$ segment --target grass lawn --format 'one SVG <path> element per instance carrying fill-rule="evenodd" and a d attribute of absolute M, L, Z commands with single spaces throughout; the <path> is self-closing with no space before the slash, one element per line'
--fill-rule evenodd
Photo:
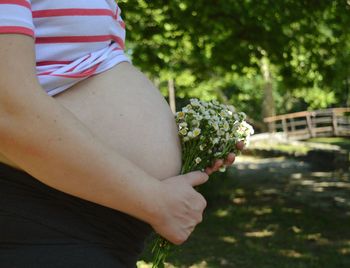
<path fill-rule="evenodd" d="M 325 147 L 327 144 L 332 145 L 336 145 L 343 149 L 344 149 L 350 152 L 350 138 L 334 137 L 320 137 L 318 138 L 314 138 L 307 140 L 295 143 L 296 142 L 283 142 L 285 143 L 266 141 L 261 141 L 253 143 L 250 148 L 257 151 L 261 150 L 274 151 L 272 150 L 283 152 L 291 155 L 300 156 L 305 155 L 311 150 L 315 148 L 315 143 L 325 144 Z M 327 150 L 327 147 L 323 148 Z"/>
<path fill-rule="evenodd" d="M 225 173 L 220 173 L 211 177 L 210 181 L 201 189 L 208 201 L 208 205 L 203 222 L 196 229 L 192 236 L 185 244 L 178 248 L 175 254 L 168 258 L 169 263 L 168 267 L 183 267 L 204 268 L 208 267 L 257 268 L 341 268 L 350 267 L 350 180 L 347 172 L 320 172 L 310 169 L 306 163 L 281 158 L 261 159 L 249 159 L 237 163 Z M 151 255 L 147 250 L 138 267 L 151 267 L 145 263 L 151 263 Z"/>
<path fill-rule="evenodd" d="M 313 142 L 324 143 L 336 145 L 340 146 L 340 147 L 349 151 L 350 151 L 350 140 L 349 138 L 335 137 L 325 137 L 321 138 L 322 137 L 318 138 L 313 138 L 308 140 L 308 141 Z"/>

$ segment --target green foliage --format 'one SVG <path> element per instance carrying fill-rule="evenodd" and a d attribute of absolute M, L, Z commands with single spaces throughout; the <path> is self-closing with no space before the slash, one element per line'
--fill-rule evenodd
<path fill-rule="evenodd" d="M 319 88 L 300 88 L 296 90 L 295 89 L 294 96 L 301 99 L 304 98 L 305 101 L 308 105 L 308 109 L 313 110 L 319 108 L 325 108 L 331 104 L 336 103 L 335 96 L 334 92 L 330 91 L 323 90 Z"/>
<path fill-rule="evenodd" d="M 175 0 L 171 1 L 119 0 L 127 26 L 127 46 L 132 57 L 134 64 L 138 66 L 152 78 L 158 81 L 163 94 L 167 95 L 167 80 L 171 77 L 175 79 L 177 97 L 197 97 L 206 100 L 214 98 L 230 103 L 242 109 L 255 119 L 261 120 L 261 106 L 265 81 L 261 72 L 261 61 L 263 57 L 268 58 L 270 67 L 277 113 L 334 106 L 345 106 L 350 104 L 350 36 L 349 32 L 350 18 L 350 1 L 325 0 L 315 1 L 288 0 L 284 1 L 266 0 L 247 0 L 205 1 Z"/>

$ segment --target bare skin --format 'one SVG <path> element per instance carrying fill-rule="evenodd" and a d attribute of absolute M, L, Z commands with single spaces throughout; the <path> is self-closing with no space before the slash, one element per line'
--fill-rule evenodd
<path fill-rule="evenodd" d="M 138 70 L 127 62 L 122 62 L 110 70 L 85 80 L 60 94 L 53 96 L 59 103 L 70 111 L 96 135 L 107 144 L 121 153 L 130 160 L 135 162 L 140 167 L 153 176 L 161 180 L 173 176 L 178 175 L 181 168 L 181 150 L 174 119 L 169 107 L 155 86 Z M 226 160 L 220 159 L 205 171 L 209 175 L 216 171 L 223 165 L 228 166 L 233 164 L 235 158 L 234 154 L 229 154 Z M 15 163 L 10 161 L 0 154 L 0 161 L 18 168 Z M 240 150 L 242 146 L 238 143 L 236 147 Z"/>
<path fill-rule="evenodd" d="M 109 71 L 88 79 L 55 98 L 48 97 L 38 83 L 35 72 L 34 42 L 30 37 L 19 35 L 0 35 L 0 70 L 2 74 L 0 78 L 0 149 L 3 161 L 27 172 L 47 185 L 72 195 L 124 212 L 148 223 L 161 235 L 177 245 L 183 243 L 201 220 L 206 201 L 193 187 L 206 182 L 208 178 L 207 174 L 200 171 L 179 175 L 181 155 L 174 121 L 167 105 L 153 85 L 138 71 L 128 63 L 120 64 Z M 218 163 L 206 171 L 210 174 L 220 168 Z M 122 112 L 123 116 L 115 116 L 116 107 Z M 225 164 L 231 164 L 233 160 L 232 156 L 227 158 Z M 160 125 L 165 126 L 156 132 L 155 128 Z M 114 78 L 119 75 L 119 84 Z M 145 124 L 147 118 L 150 125 Z M 155 161 L 157 155 L 162 156 Z M 98 106 L 95 102 L 101 101 Z"/>

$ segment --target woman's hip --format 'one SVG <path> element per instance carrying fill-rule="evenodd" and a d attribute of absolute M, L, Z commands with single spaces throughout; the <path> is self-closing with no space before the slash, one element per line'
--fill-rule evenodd
<path fill-rule="evenodd" d="M 118 268 L 135 267 L 135 265 L 122 263 L 113 253 L 112 251 L 93 245 L 68 243 L 64 244 L 10 244 L 6 245 L 0 244 L 0 259 L 1 267 L 12 268 L 94 268 L 99 267 L 108 268 Z"/>
<path fill-rule="evenodd" d="M 13 256 L 21 256 L 22 251 L 27 252 L 29 258 L 36 259 L 36 255 L 46 251 L 55 252 L 64 258 L 67 252 L 73 250 L 70 258 L 76 257 L 79 262 L 81 252 L 95 254 L 108 255 L 110 259 L 115 259 L 123 263 L 129 263 L 123 267 L 133 267 L 138 256 L 143 251 L 144 240 L 151 231 L 150 226 L 130 216 L 115 210 L 61 192 L 42 183 L 24 172 L 0 163 L 0 263 L 4 264 L 2 257 L 9 261 L 13 260 L 17 261 Z M 58 257 L 53 253 L 52 262 Z M 49 255 L 40 260 L 49 260 Z M 50 265 L 48 267 L 55 267 Z"/>

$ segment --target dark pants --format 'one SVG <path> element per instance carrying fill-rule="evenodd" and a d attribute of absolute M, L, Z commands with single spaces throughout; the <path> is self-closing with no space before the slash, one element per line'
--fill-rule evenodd
<path fill-rule="evenodd" d="M 138 257 L 143 249 L 145 239 L 151 231 L 151 227 L 147 224 L 121 212 L 64 193 L 46 185 L 24 172 L 0 163 L 0 268 L 94 268 L 105 268 L 134 267 Z"/>

